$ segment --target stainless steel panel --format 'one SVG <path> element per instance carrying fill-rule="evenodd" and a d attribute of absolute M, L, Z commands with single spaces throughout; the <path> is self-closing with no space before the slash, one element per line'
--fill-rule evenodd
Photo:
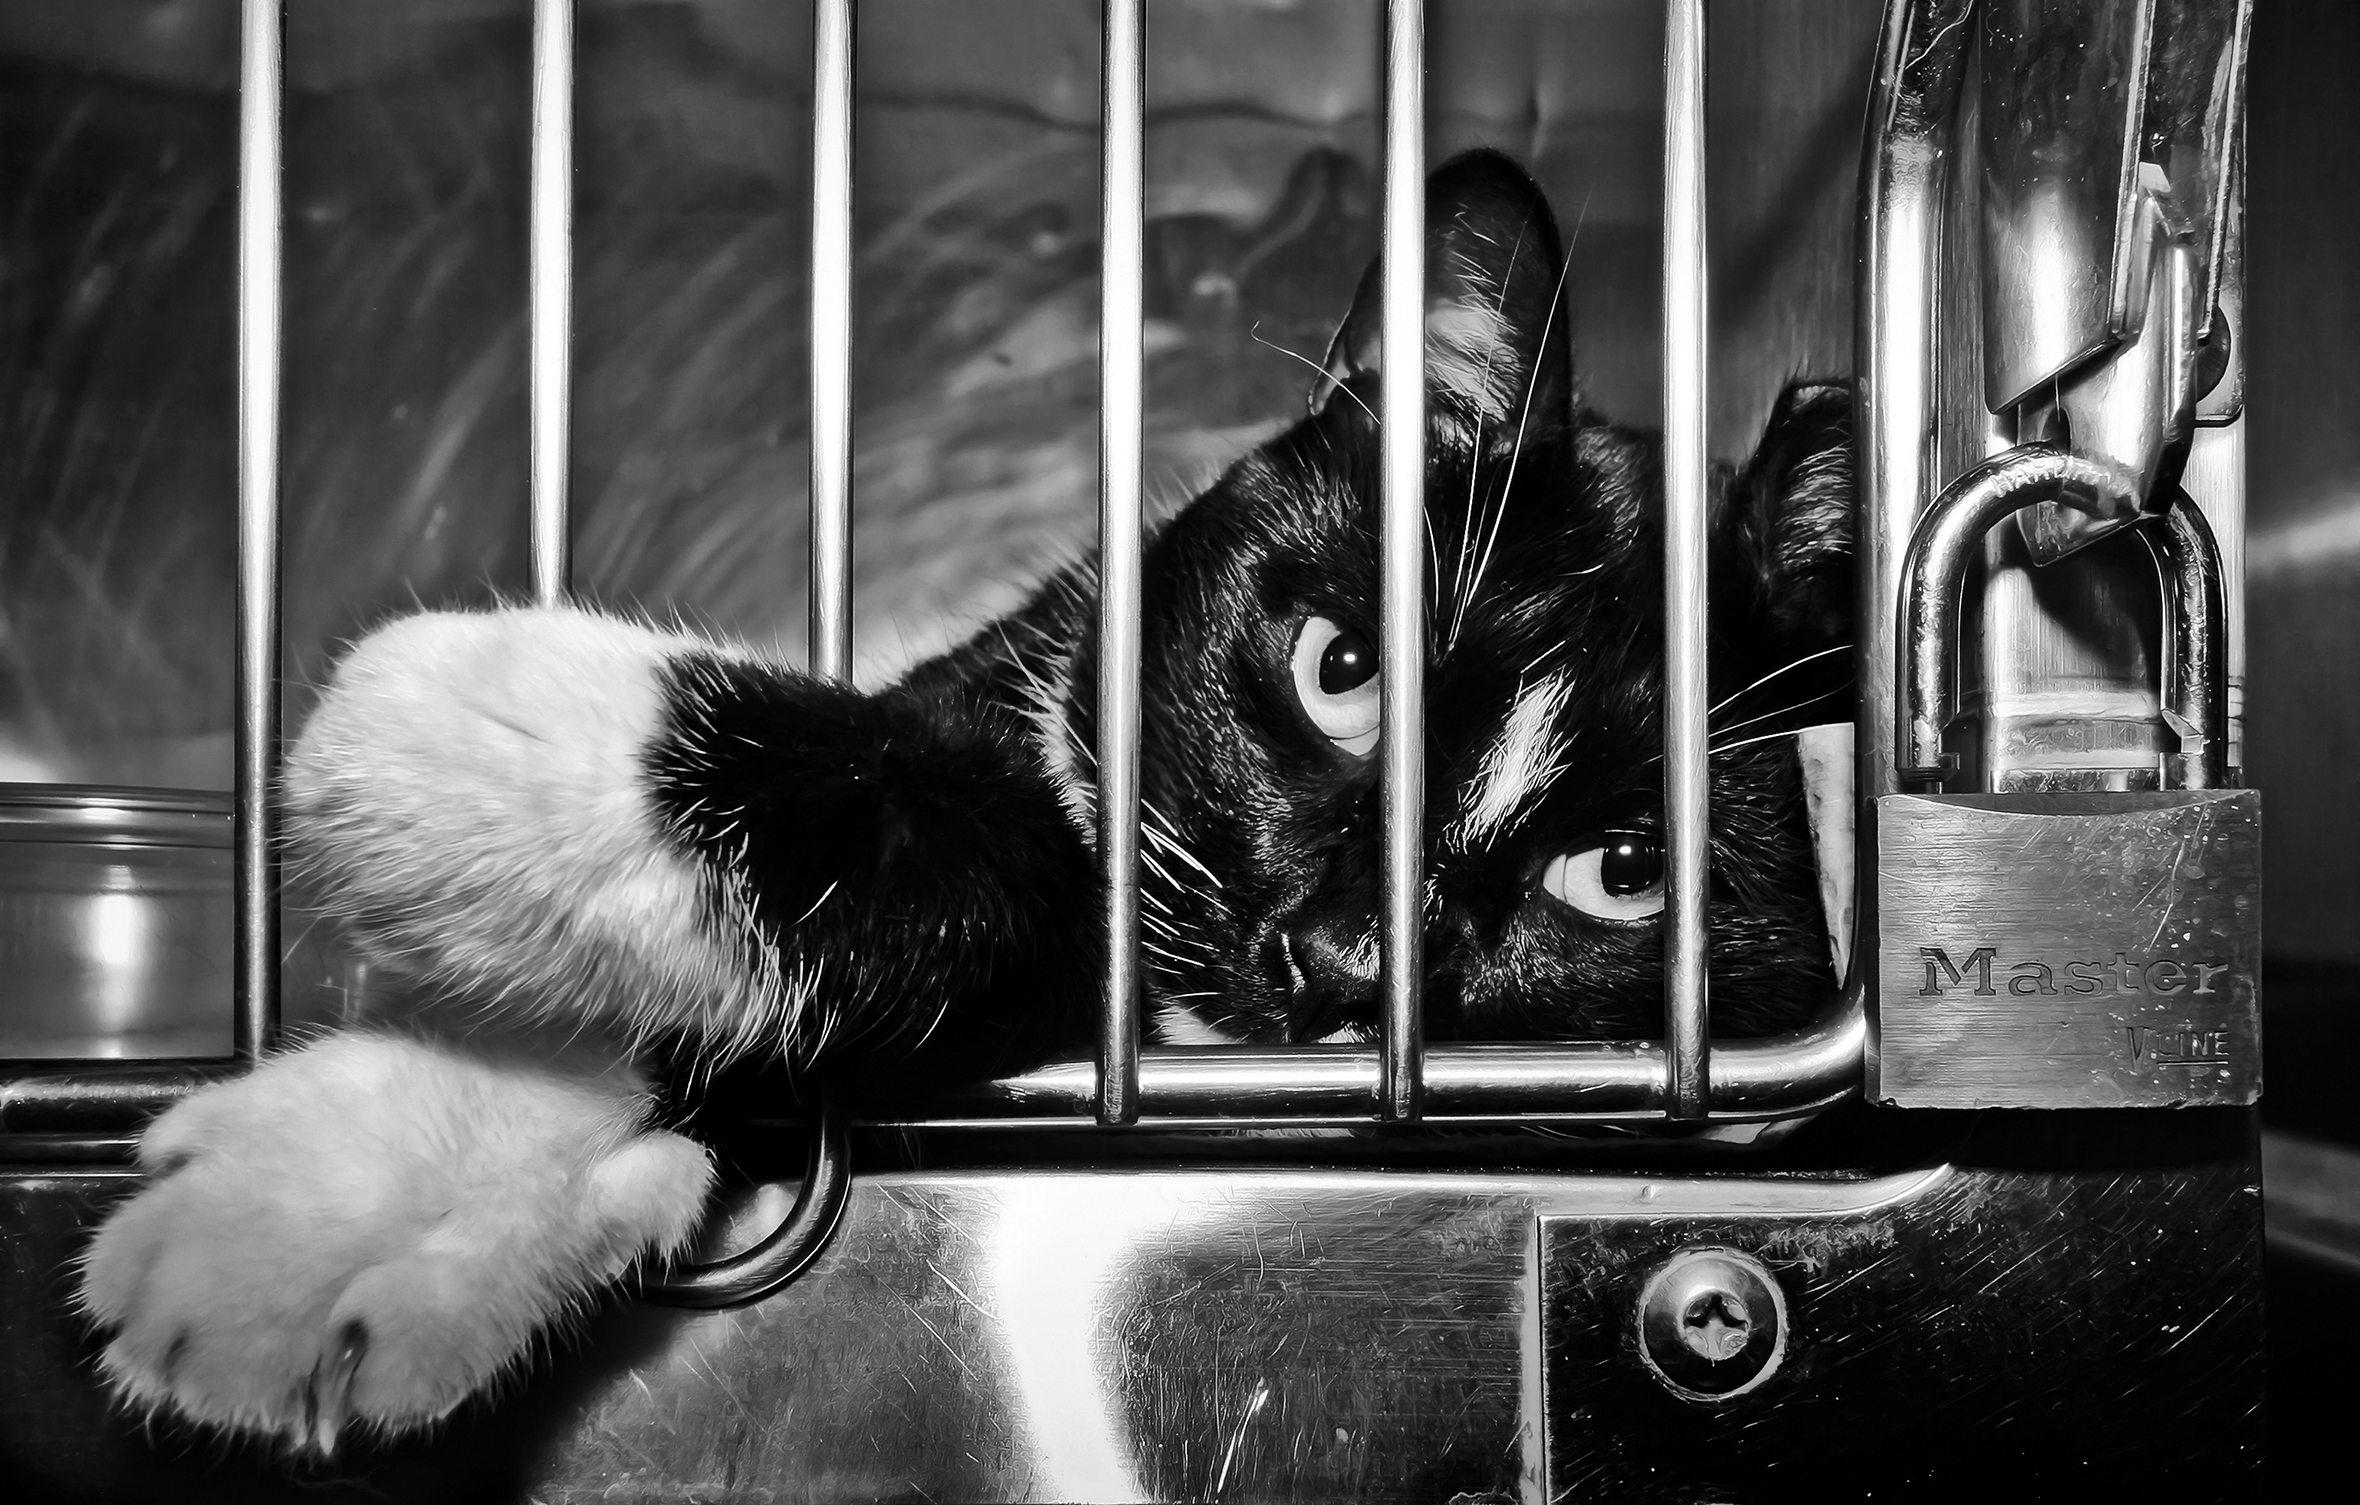
<path fill-rule="evenodd" d="M 344 1456 L 333 1472 L 294 1476 L 280 1457 L 190 1442 L 109 1408 L 53 1276 L 129 1176 L 0 1175 L 0 1473 L 39 1499 L 435 1500 L 806 1502 L 855 1500 L 1608 1501 L 2088 1497 L 2092 1476 L 2126 1499 L 2250 1500 L 2259 1453 L 2256 1280 L 2260 1213 L 2245 1114 L 2214 1114 L 2003 1117 L 1925 1167 L 1884 1174 L 1688 1175 L 1195 1169 L 1144 1164 L 1086 1172 L 931 1171 L 864 1174 L 840 1235 L 796 1285 L 751 1309 L 699 1315 L 610 1308 L 490 1405 L 465 1408 L 428 1439 Z M 1654 1269 L 1700 1244 L 1757 1256 L 1782 1286 L 1790 1325 L 1786 1358 L 1767 1383 L 1713 1406 L 1680 1399 L 1649 1374 L 1635 1348 L 1637 1299 Z"/>
<path fill-rule="evenodd" d="M 2250 791 L 2208 793 L 1929 797 L 1890 795 L 1876 805 L 1879 894 L 1880 1101 L 1907 1107 L 2101 1108 L 2253 1103 L 2260 1092 L 2259 796 Z"/>
<path fill-rule="evenodd" d="M 1560 1501 L 2146 1500 L 2208 1505 L 2263 1497 L 2256 1269 L 2257 1172 L 2248 1159 L 2193 1160 L 2146 1116 L 2140 1127 L 2152 1167 L 2137 1176 L 2071 1157 L 2072 1134 L 2054 1132 L 2038 1115 L 1978 1136 L 1943 1174 L 1899 1196 L 1767 1220 L 1689 1207 L 1651 1219 L 1542 1218 L 1541 1244 L 1549 1498 Z M 1757 1257 L 1784 1296 L 1786 1354 L 1755 1390 L 1724 1398 L 1690 1398 L 1634 1377 L 1641 1341 L 1637 1313 L 1647 1280 L 1684 1251 L 1718 1247 Z"/>

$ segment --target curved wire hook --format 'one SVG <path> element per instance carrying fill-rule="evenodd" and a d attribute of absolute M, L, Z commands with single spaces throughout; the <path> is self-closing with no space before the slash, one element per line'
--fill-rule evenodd
<path fill-rule="evenodd" d="M 722 1260 L 643 1271 L 635 1294 L 651 1304 L 710 1311 L 750 1303 L 780 1290 L 801 1273 L 824 1248 L 841 1217 L 849 1189 L 849 1157 L 845 1118 L 833 1088 L 822 1088 L 815 1118 L 806 1176 L 794 1204 L 779 1226 L 755 1245 Z"/>

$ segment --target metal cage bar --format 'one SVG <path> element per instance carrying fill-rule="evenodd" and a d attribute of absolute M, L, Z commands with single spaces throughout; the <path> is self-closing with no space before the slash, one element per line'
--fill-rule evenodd
<path fill-rule="evenodd" d="M 277 813 L 273 796 L 278 772 L 281 712 L 278 661 L 281 627 L 280 465 L 282 270 L 282 0 L 243 0 L 241 20 L 237 242 L 237 405 L 238 539 L 235 887 L 234 1049 L 241 1061 L 255 1061 L 273 1046 L 279 1028 Z"/>
<path fill-rule="evenodd" d="M 1138 965 L 1140 564 L 1144 349 L 1144 7 L 1140 0 L 1105 0 L 1098 833 L 1110 908 L 1105 1002 L 1095 1057 L 977 1086 L 908 1121 L 905 1105 L 855 1107 L 870 1122 L 1039 1124 L 1150 1122 L 1170 1128 L 1425 1118 L 1436 1122 L 1749 1120 L 1809 1112 L 1854 1092 L 1869 1054 L 1868 1022 L 1856 989 L 1814 1027 L 1769 1040 L 1709 1046 L 1705 999 L 1703 0 L 1666 0 L 1667 1041 L 1424 1046 L 1419 1015 L 1423 872 L 1423 4 L 1389 0 L 1386 17 L 1381 545 L 1386 914 L 1381 1045 L 1141 1051 Z M 266 1048 L 276 1023 L 275 876 L 269 798 L 277 751 L 277 419 L 279 386 L 279 0 L 245 0 L 240 227 L 240 755 L 238 1041 L 248 1059 Z M 853 0 L 815 0 L 812 224 L 812 658 L 817 673 L 850 669 L 850 338 Z M 570 400 L 572 0 L 535 0 L 530 300 L 534 588 L 543 602 L 563 600 L 566 583 L 567 432 Z M 1865 169 L 1863 225 L 1929 227 L 1941 175 L 1884 162 L 1940 130 L 1914 113 L 1913 43 L 1892 32 L 1927 0 L 1893 0 Z M 17 1074 L 0 1081 L 0 1121 L 10 1130 L 131 1126 L 206 1075 L 167 1065 L 113 1076 Z M 1931 270 L 1870 236 L 1864 250 L 1864 309 L 1911 326 L 1886 366 L 1911 365 L 1931 303 Z M 1909 491 L 1931 420 L 1912 411 L 1885 416 L 1872 400 L 1869 448 Z M 1931 392 L 1889 382 L 1895 409 L 1916 409 Z M 1955 90 L 1955 57 L 1926 69 Z"/>
<path fill-rule="evenodd" d="M 570 586 L 569 484 L 572 341 L 574 0 L 534 0 L 532 15 L 532 100 L 528 266 L 531 555 L 533 596 L 544 607 L 562 603 Z"/>
<path fill-rule="evenodd" d="M 1382 392 L 1380 681 L 1382 688 L 1383 812 L 1382 1049 L 1381 1118 L 1402 1123 L 1419 1117 L 1423 1042 L 1421 995 L 1423 912 L 1425 573 L 1424 491 L 1426 435 L 1424 360 L 1425 311 L 1424 12 L 1422 0 L 1391 0 L 1386 9 L 1385 40 L 1381 325 Z"/>
<path fill-rule="evenodd" d="M 1102 93 L 1103 116 L 1100 371 L 1100 606 L 1095 748 L 1099 848 L 1105 876 L 1107 965 L 1098 1036 L 1097 1117 L 1104 1124 L 1125 1124 L 1137 1119 L 1140 1013 L 1139 931 L 1140 805 L 1139 778 L 1144 310 L 1144 0 L 1106 0 L 1103 10 Z"/>
<path fill-rule="evenodd" d="M 855 39 L 853 0 L 814 0 L 812 16 L 813 97 L 809 317 L 809 575 L 808 660 L 812 673 L 842 680 L 851 679 L 851 560 L 853 209 L 853 106 Z"/>
<path fill-rule="evenodd" d="M 1663 307 L 1664 327 L 1664 625 L 1665 975 L 1670 1116 L 1689 1120 L 1706 1116 L 1710 1092 L 1708 993 L 1708 900 L 1709 856 L 1706 548 L 1708 489 L 1704 0 L 1666 0 Z"/>

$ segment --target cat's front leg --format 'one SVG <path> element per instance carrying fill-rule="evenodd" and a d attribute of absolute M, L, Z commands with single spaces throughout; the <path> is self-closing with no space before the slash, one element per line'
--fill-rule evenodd
<path fill-rule="evenodd" d="M 1022 716 L 979 685 L 859 692 L 734 650 L 567 608 L 399 619 L 361 640 L 337 669 L 287 766 L 289 838 L 323 906 L 353 925 L 372 948 L 474 1010 L 530 1020 L 583 1021 L 717 1056 L 756 1052 L 845 1075 L 880 1065 L 972 1077 L 1030 1057 L 1070 1037 L 1071 1011 L 1089 991 L 1098 895 L 1086 852 Z"/>
<path fill-rule="evenodd" d="M 353 926 L 372 949 L 478 1013 L 593 1021 L 639 1035 L 707 1026 L 730 1034 L 783 1007 L 782 981 L 655 802 L 646 764 L 673 717 L 672 667 L 682 661 L 743 658 L 697 640 L 574 609 L 422 614 L 394 621 L 360 640 L 336 668 L 288 761 L 285 780 L 290 844 L 321 905 Z"/>
<path fill-rule="evenodd" d="M 389 1034 L 347 1033 L 270 1061 L 242 1079 L 210 1088 L 158 1118 L 143 1138 L 139 1158 L 155 1179 L 108 1220 L 84 1258 L 83 1303 L 110 1336 L 101 1367 L 130 1402 L 328 1452 L 348 1427 L 392 1434 L 436 1420 L 517 1360 L 549 1324 L 644 1253 L 677 1251 L 693 1231 L 711 1179 L 706 1154 L 688 1139 L 646 1127 L 649 1098 L 637 1074 L 610 1051 L 442 1043 Z"/>

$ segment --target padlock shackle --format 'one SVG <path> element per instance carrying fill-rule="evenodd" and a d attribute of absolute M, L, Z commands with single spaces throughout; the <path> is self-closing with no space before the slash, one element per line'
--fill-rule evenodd
<path fill-rule="evenodd" d="M 1959 711 L 1956 677 L 1959 615 L 1966 577 L 1988 530 L 2023 508 L 2051 499 L 2067 485 L 2091 496 L 2119 497 L 2125 506 L 2136 509 L 2135 481 L 2117 468 L 2046 444 L 2029 444 L 1998 455 L 1953 481 L 1919 519 L 1902 562 L 1896 661 L 1896 779 L 1904 790 L 1938 792 L 1956 767 L 1956 758 L 1943 751 L 1943 732 Z"/>
<path fill-rule="evenodd" d="M 2161 700 L 2165 721 L 2180 738 L 2182 751 L 2167 758 L 2167 786 L 2190 790 L 2216 789 L 2227 783 L 2226 590 L 2218 546 L 2204 513 L 2182 493 L 2176 493 L 2166 514 L 2140 529 L 2156 561 L 2162 584 L 2168 642 Z"/>

